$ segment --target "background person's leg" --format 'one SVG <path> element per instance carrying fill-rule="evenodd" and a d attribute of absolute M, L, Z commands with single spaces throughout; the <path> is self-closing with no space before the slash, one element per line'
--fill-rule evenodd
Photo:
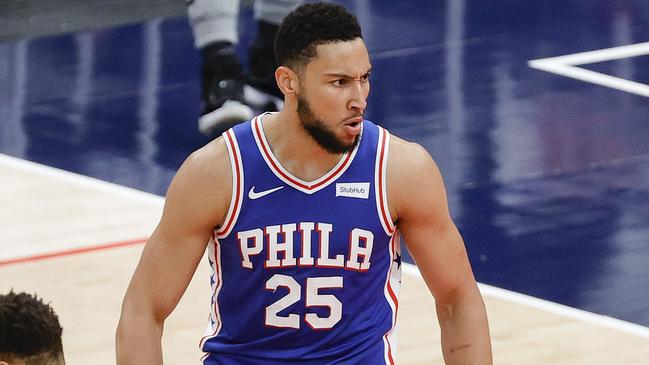
<path fill-rule="evenodd" d="M 257 23 L 257 35 L 250 46 L 249 53 L 249 61 L 250 69 L 249 82 L 251 86 L 265 93 L 273 96 L 279 99 L 283 100 L 283 96 L 277 86 L 274 75 L 277 64 L 275 60 L 274 47 L 274 41 L 275 35 L 283 18 L 302 2 L 298 0 L 257 0 L 254 5 L 254 16 Z M 273 105 L 266 102 L 265 109 L 271 109 L 275 108 L 279 109 L 279 105 Z M 248 93 L 246 99 L 252 99 Z"/>
<path fill-rule="evenodd" d="M 199 130 L 206 135 L 217 136 L 232 126 L 253 117 L 253 110 L 244 103 L 243 88 L 245 81 L 241 63 L 236 54 L 235 46 L 238 41 L 237 27 L 239 12 L 239 0 L 195 0 L 188 6 L 188 14 L 195 42 L 195 46 L 201 50 L 202 63 L 201 74 L 201 90 L 202 109 L 198 124 Z"/>

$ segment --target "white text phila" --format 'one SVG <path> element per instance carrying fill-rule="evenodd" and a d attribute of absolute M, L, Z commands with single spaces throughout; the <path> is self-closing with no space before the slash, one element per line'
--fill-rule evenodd
<path fill-rule="evenodd" d="M 334 257 L 330 257 L 330 235 L 333 231 L 333 225 L 327 223 L 301 222 L 297 223 L 267 226 L 263 229 L 259 228 L 238 232 L 237 237 L 240 247 L 243 267 L 253 270 L 253 263 L 250 257 L 261 254 L 266 249 L 264 268 L 282 268 L 298 266 L 303 267 L 311 266 L 343 269 L 363 272 L 369 270 L 374 236 L 371 231 L 358 228 L 352 229 L 349 235 L 347 255 L 338 254 Z M 318 238 L 317 249 L 313 251 L 312 242 L 312 236 L 314 232 Z"/>

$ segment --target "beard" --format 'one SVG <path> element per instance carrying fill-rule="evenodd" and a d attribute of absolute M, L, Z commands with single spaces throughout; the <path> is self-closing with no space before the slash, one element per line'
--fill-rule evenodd
<path fill-rule="evenodd" d="M 302 126 L 307 132 L 316 142 L 321 147 L 332 154 L 341 154 L 347 152 L 351 152 L 356 146 L 359 140 L 359 136 L 358 134 L 350 144 L 340 140 L 330 128 L 312 112 L 309 102 L 301 95 L 297 95 L 297 112 Z"/>

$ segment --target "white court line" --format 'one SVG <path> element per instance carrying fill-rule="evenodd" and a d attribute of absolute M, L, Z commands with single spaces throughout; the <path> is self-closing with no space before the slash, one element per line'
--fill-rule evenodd
<path fill-rule="evenodd" d="M 575 66 L 593 63 L 640 56 L 645 55 L 649 55 L 649 42 L 630 45 L 610 48 L 580 53 L 548 58 L 532 60 L 528 61 L 528 65 L 533 68 L 587 82 L 647 97 L 649 97 L 649 85 L 636 82 L 577 67 Z"/>
<path fill-rule="evenodd" d="M 600 62 L 645 55 L 649 54 L 649 42 L 645 42 L 643 43 L 633 44 L 629 45 L 604 49 L 554 57 L 530 61 L 530 62 L 543 61 L 551 61 L 571 65 L 580 65 Z"/>
<path fill-rule="evenodd" d="M 54 179 L 92 188 L 97 189 L 104 192 L 116 194 L 141 202 L 151 204 L 156 207 L 162 207 L 164 203 L 164 197 L 98 179 L 37 163 L 10 156 L 4 154 L 0 154 L 0 165 L 8 166 L 22 171 L 40 174 Z"/>
<path fill-rule="evenodd" d="M 593 313 L 519 293 L 480 283 L 478 285 L 480 290 L 483 295 L 497 299 L 533 308 L 565 317 L 589 323 L 645 338 L 649 339 L 649 327 L 644 326 L 606 316 Z M 404 273 L 420 278 L 422 278 L 418 268 L 414 265 L 406 263 L 402 263 L 402 269 Z"/>
<path fill-rule="evenodd" d="M 526 306 L 567 317 L 639 336 L 645 338 L 649 338 L 649 328 L 636 324 L 589 312 L 503 289 L 483 284 L 478 284 L 483 295 L 501 300 Z M 164 198 L 156 195 L 111 183 L 105 181 L 32 162 L 0 154 L 0 163 L 26 171 L 37 173 L 60 180 L 82 185 L 122 195 L 126 198 L 134 199 L 141 202 L 146 202 L 161 207 L 164 202 Z M 402 268 L 405 274 L 421 278 L 421 274 L 415 265 L 403 263 Z"/>

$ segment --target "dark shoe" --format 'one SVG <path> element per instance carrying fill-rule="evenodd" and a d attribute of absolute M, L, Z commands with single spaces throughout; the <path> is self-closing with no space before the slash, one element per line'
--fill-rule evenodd
<path fill-rule="evenodd" d="M 244 103 L 244 78 L 241 67 L 233 46 L 227 42 L 218 42 L 206 46 L 202 51 L 202 91 L 201 95 L 202 105 L 201 117 L 198 122 L 198 128 L 204 134 L 215 137 L 235 125 L 253 118 L 253 110 Z"/>

